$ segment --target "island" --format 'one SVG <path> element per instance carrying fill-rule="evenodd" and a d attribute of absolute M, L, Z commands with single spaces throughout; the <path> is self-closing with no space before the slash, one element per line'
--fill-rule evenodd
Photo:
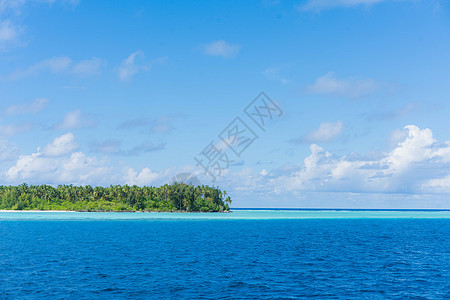
<path fill-rule="evenodd" d="M 176 182 L 158 187 L 146 186 L 112 185 L 108 187 L 97 186 L 93 187 L 89 185 L 82 186 L 66 185 L 59 185 L 55 187 L 48 185 L 29 185 L 25 183 L 17 186 L 0 186 L 0 210 L 55 210 L 89 212 L 134 212 L 138 211 L 147 212 L 230 212 L 231 199 L 226 192 L 214 186 L 196 186 Z"/>

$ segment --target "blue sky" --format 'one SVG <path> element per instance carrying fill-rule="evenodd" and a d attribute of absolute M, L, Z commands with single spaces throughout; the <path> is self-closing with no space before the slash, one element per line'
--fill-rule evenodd
<path fill-rule="evenodd" d="M 227 2 L 203 1 L 138 1 L 0 0 L 0 183 L 5 184 L 49 184 L 104 185 L 117 184 L 160 185 L 168 182 L 177 174 L 186 172 L 196 175 L 202 183 L 219 185 L 231 194 L 235 207 L 295 207 L 450 208 L 450 107 L 450 5 L 443 0 L 332 0 Z M 238 157 L 233 151 L 230 140 L 222 140 L 219 136 L 237 116 L 258 136 Z M 282 112 L 266 119 L 264 132 L 243 111 L 263 91 Z M 220 171 L 211 168 L 207 174 L 194 158 L 206 157 L 204 153 L 226 155 L 230 163 Z"/>

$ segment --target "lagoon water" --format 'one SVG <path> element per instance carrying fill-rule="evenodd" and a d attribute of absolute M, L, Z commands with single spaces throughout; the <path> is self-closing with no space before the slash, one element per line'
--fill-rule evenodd
<path fill-rule="evenodd" d="M 278 298 L 282 299 L 314 297 L 321 299 L 382 299 L 391 298 L 442 299 L 450 296 L 450 211 L 394 211 L 238 210 L 227 214 L 191 213 L 82 213 L 60 212 L 0 212 L 0 298 L 124 298 L 135 299 L 158 298 L 198 298 L 203 299 L 232 298 L 245 299 Z"/>

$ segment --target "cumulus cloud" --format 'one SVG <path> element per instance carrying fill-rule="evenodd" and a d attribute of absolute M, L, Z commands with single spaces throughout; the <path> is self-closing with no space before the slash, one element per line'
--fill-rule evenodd
<path fill-rule="evenodd" d="M 343 127 L 343 122 L 339 121 L 334 123 L 332 122 L 324 122 L 320 124 L 319 128 L 316 129 L 308 133 L 298 140 L 295 141 L 302 142 L 314 143 L 321 142 L 329 142 L 333 140 L 342 133 Z"/>
<path fill-rule="evenodd" d="M 448 201 L 439 203 L 438 199 L 445 199 L 446 195 L 450 193 L 450 141 L 442 142 L 435 141 L 431 129 L 421 129 L 413 124 L 404 128 L 405 135 L 400 139 L 392 150 L 377 156 L 364 156 L 351 154 L 346 156 L 337 156 L 315 144 L 310 145 L 310 154 L 298 165 L 287 165 L 269 170 L 248 168 L 238 169 L 231 168 L 226 176 L 218 178 L 218 184 L 241 198 L 262 199 L 269 197 L 271 203 L 276 204 L 278 198 L 297 199 L 289 205 L 295 206 L 298 199 L 307 195 L 321 195 L 331 200 L 320 199 L 319 203 L 327 203 L 328 207 L 333 207 L 335 202 L 333 197 L 340 197 L 340 204 L 346 207 L 364 207 L 365 200 L 370 199 L 370 207 L 408 207 L 408 203 L 414 203 L 414 207 L 448 207 Z M 301 203 L 315 207 L 310 199 Z M 201 177 L 202 182 L 212 182 L 207 178 Z M 428 205 L 427 199 L 434 199 L 432 203 Z M 351 202 L 353 198 L 361 202 Z"/>
<path fill-rule="evenodd" d="M 14 166 L 8 169 L 6 173 L 7 177 L 10 181 L 23 180 L 29 180 L 33 181 L 40 178 L 44 174 L 52 173 L 56 169 L 56 165 L 52 159 L 42 157 L 42 153 L 38 152 L 30 155 L 21 155 Z"/>
<path fill-rule="evenodd" d="M 47 156 L 58 156 L 65 155 L 72 152 L 78 148 L 79 148 L 79 144 L 75 142 L 75 137 L 71 132 L 64 134 L 54 139 L 52 143 L 48 144 L 43 150 L 43 154 Z"/>
<path fill-rule="evenodd" d="M 9 114 L 13 115 L 20 114 L 26 114 L 30 113 L 34 114 L 40 111 L 45 108 L 45 106 L 49 103 L 48 99 L 41 98 L 37 98 L 33 100 L 32 101 L 21 104 L 14 105 L 10 106 L 6 109 L 6 113 Z"/>
<path fill-rule="evenodd" d="M 339 7 L 354 7 L 362 5 L 368 6 L 386 1 L 387 0 L 309 0 L 303 5 L 299 7 L 300 10 L 305 11 L 309 10 L 313 11 L 317 11 L 329 9 Z"/>
<path fill-rule="evenodd" d="M 274 182 L 292 190 L 331 191 L 398 193 L 421 193 L 432 192 L 436 190 L 450 192 L 450 186 L 446 186 L 450 164 L 450 142 L 439 143 L 433 138 L 431 129 L 421 129 L 413 124 L 405 127 L 407 134 L 396 146 L 393 150 L 378 159 L 351 159 L 347 157 L 337 157 L 314 144 L 310 147 L 311 153 L 304 161 L 303 165 L 296 171 L 287 175 L 283 175 L 273 180 Z"/>
<path fill-rule="evenodd" d="M 337 79 L 331 71 L 323 76 L 319 77 L 314 84 L 306 87 L 306 92 L 313 94 L 331 95 L 338 96 L 346 96 L 352 98 L 356 98 L 365 95 L 373 93 L 379 89 L 379 85 L 372 79 L 363 79 L 359 80 L 351 78 L 349 79 Z"/>
<path fill-rule="evenodd" d="M 160 178 L 161 174 L 156 172 L 152 172 L 149 168 L 144 168 L 139 172 L 138 172 L 132 168 L 129 168 L 127 173 L 124 178 L 126 184 L 131 185 L 136 185 L 141 186 L 146 185 L 150 185 L 154 184 L 155 181 Z"/>
<path fill-rule="evenodd" d="M 82 184 L 90 184 L 93 182 L 105 182 L 104 178 L 109 184 L 116 181 L 113 174 L 109 173 L 112 171 L 105 162 L 94 157 L 90 157 L 81 152 L 75 152 L 71 154 L 69 158 L 61 161 L 58 170 L 57 168 L 57 173 L 60 177 L 60 182 L 72 182 Z"/>
<path fill-rule="evenodd" d="M 59 185 L 57 184 L 94 185 L 127 184 L 147 185 L 154 184 L 156 180 L 159 184 L 168 183 L 170 178 L 184 170 L 166 169 L 158 172 L 152 171 L 147 167 L 137 171 L 121 164 L 113 164 L 105 158 L 100 159 L 94 156 L 89 156 L 82 152 L 78 151 L 80 145 L 75 142 L 75 136 L 70 132 L 57 137 L 50 143 L 41 149 L 39 146 L 35 153 L 23 155 L 18 155 L 18 148 L 3 139 L 0 139 L 0 161 L 14 162 L 13 166 L 0 170 L 0 180 L 9 184 L 19 184 L 25 182 L 32 184 L 48 184 Z M 148 150 L 150 146 L 144 143 L 140 148 L 146 148 L 142 151 Z"/>
<path fill-rule="evenodd" d="M 406 128 L 402 128 L 404 129 L 396 129 L 391 132 L 388 142 L 389 147 L 392 148 L 396 147 L 396 146 L 407 138 L 409 134 L 409 130 Z"/>
<path fill-rule="evenodd" d="M 218 56 L 222 57 L 227 58 L 235 57 L 238 53 L 241 47 L 239 45 L 235 44 L 230 44 L 226 42 L 223 40 L 219 40 L 214 42 L 213 42 L 203 46 L 204 53 L 207 55 L 212 56 Z"/>
<path fill-rule="evenodd" d="M 263 169 L 253 170 L 252 168 L 232 169 L 219 179 L 219 184 L 228 190 L 232 186 L 232 192 L 240 194 L 251 193 L 252 197 L 260 193 L 273 195 L 289 192 L 291 196 L 306 192 L 386 194 L 406 194 L 410 193 L 422 195 L 433 193 L 450 193 L 450 141 L 440 142 L 435 139 L 430 129 L 422 129 L 414 125 L 410 125 L 393 134 L 395 142 L 392 150 L 375 157 L 368 157 L 352 155 L 338 156 L 315 144 L 310 145 L 310 154 L 298 165 L 288 165 L 274 170 Z M 12 166 L 3 173 L 4 181 L 15 184 L 22 182 L 60 184 L 121 184 L 154 185 L 166 182 L 181 170 L 156 170 L 146 167 L 139 170 L 115 165 L 111 166 L 108 162 L 79 152 L 75 138 L 70 132 L 56 138 L 41 151 L 39 150 L 29 155 L 21 155 Z M 3 146 L 0 139 L 0 159 L 7 146 Z M 208 180 L 202 177 L 201 181 L 207 184 Z M 17 154 L 4 156 L 10 159 Z M 118 151 L 117 147 L 110 151 Z"/>
<path fill-rule="evenodd" d="M 123 171 L 118 168 L 109 167 L 107 161 L 99 159 L 95 157 L 90 157 L 81 152 L 75 152 L 79 146 L 75 141 L 75 136 L 71 133 L 67 133 L 56 138 L 41 151 L 39 147 L 36 152 L 29 155 L 20 155 L 14 165 L 2 172 L 3 180 L 12 184 L 16 184 L 26 182 L 33 184 L 73 184 L 80 185 L 91 184 L 98 185 L 105 184 L 107 185 L 121 183 Z"/>
<path fill-rule="evenodd" d="M 81 152 L 73 152 L 69 156 L 49 157 L 38 151 L 30 155 L 24 155 L 20 156 L 15 165 L 10 168 L 6 171 L 6 176 L 7 180 L 13 183 L 27 182 L 31 183 L 64 184 L 73 184 L 77 185 L 94 184 L 110 184 L 119 181 L 114 176 L 115 173 L 102 161 L 94 157 L 89 157 Z"/>

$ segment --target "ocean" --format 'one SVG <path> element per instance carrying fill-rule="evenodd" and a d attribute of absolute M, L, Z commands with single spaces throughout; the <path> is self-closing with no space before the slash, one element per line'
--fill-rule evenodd
<path fill-rule="evenodd" d="M 83 213 L 61 212 L 0 212 L 0 298 L 40 299 L 44 298 L 59 299 L 146 299 L 150 298 L 207 299 L 293 299 L 314 297 L 320 299 L 450 299 L 450 211 L 372 211 L 350 210 L 237 210 L 231 213 Z"/>

